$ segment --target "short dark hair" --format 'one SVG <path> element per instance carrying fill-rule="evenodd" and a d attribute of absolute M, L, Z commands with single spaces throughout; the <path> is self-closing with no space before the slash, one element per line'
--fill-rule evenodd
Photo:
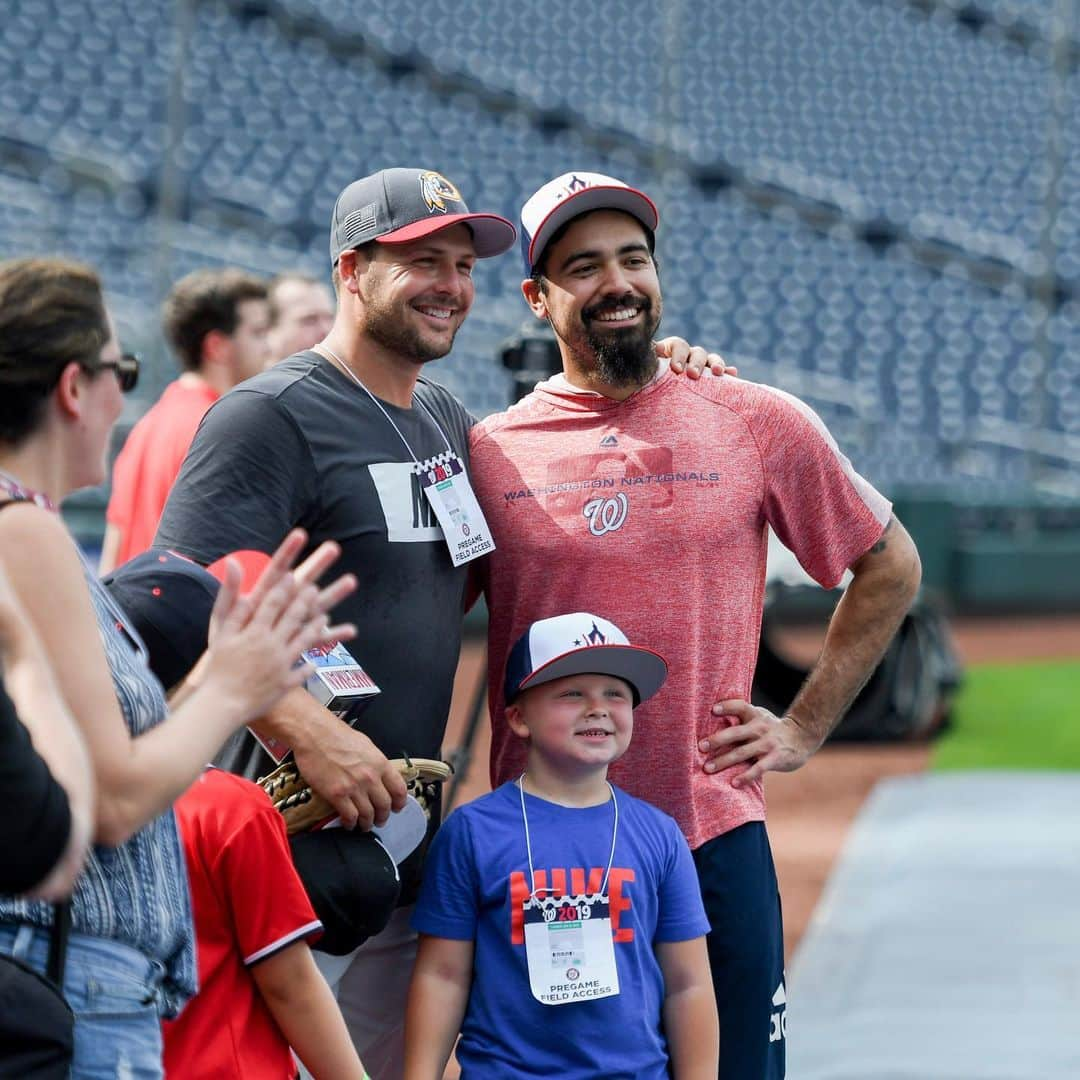
<path fill-rule="evenodd" d="M 0 263 L 0 442 L 16 445 L 32 434 L 42 421 L 46 402 L 68 364 L 73 362 L 91 371 L 99 366 L 101 350 L 109 338 L 109 327 L 98 273 L 84 264 L 61 258 L 23 258 Z"/>
<path fill-rule="evenodd" d="M 601 206 L 595 210 L 588 210 L 567 220 L 552 233 L 538 257 L 533 264 L 532 272 L 530 276 L 541 292 L 546 292 L 546 286 L 544 282 L 547 270 L 548 253 L 564 236 L 570 227 L 582 218 L 605 208 Z M 649 250 L 655 260 L 655 232 L 643 223 L 634 218 L 641 226 L 645 233 Z"/>
<path fill-rule="evenodd" d="M 176 282 L 164 302 L 162 320 L 165 333 L 185 370 L 198 370 L 202 361 L 202 347 L 205 337 L 215 330 L 227 335 L 234 333 L 239 321 L 238 307 L 243 301 L 268 299 L 267 283 L 257 276 L 238 269 L 227 268 L 218 270 L 203 269 L 192 272 Z"/>

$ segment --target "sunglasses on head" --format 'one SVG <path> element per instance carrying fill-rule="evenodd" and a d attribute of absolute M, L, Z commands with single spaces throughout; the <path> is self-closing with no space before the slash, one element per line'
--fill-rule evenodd
<path fill-rule="evenodd" d="M 139 358 L 135 354 L 125 353 L 118 360 L 104 361 L 100 362 L 94 370 L 109 369 L 114 370 L 122 392 L 126 393 L 131 391 L 137 386 L 140 366 Z"/>

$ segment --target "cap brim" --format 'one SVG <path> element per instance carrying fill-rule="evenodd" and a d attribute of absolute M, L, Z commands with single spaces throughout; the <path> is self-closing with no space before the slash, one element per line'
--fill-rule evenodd
<path fill-rule="evenodd" d="M 271 555 L 251 548 L 233 552 L 208 565 L 206 570 L 221 582 L 225 581 L 227 560 L 231 560 L 238 564 L 241 571 L 239 591 L 243 596 L 252 590 L 271 560 Z"/>
<path fill-rule="evenodd" d="M 535 265 L 536 256 L 543 252 L 553 234 L 566 222 L 576 217 L 594 210 L 607 209 L 624 211 L 634 217 L 653 232 L 658 228 L 659 218 L 657 207 L 649 197 L 637 189 L 612 185 L 598 185 L 582 189 L 559 201 L 541 222 L 529 243 L 527 272 L 531 273 Z"/>
<path fill-rule="evenodd" d="M 534 671 L 520 683 L 517 692 L 571 675 L 590 674 L 610 675 L 626 681 L 636 690 L 639 702 L 649 699 L 664 685 L 668 671 L 668 664 L 660 654 L 642 647 L 625 645 L 599 645 L 573 650 L 554 658 Z"/>
<path fill-rule="evenodd" d="M 467 224 L 472 231 L 475 253 L 480 259 L 499 255 L 510 249 L 516 241 L 517 231 L 511 222 L 495 214 L 479 213 L 465 213 L 423 219 L 377 237 L 377 242 L 391 244 L 410 242 L 460 224 Z"/>

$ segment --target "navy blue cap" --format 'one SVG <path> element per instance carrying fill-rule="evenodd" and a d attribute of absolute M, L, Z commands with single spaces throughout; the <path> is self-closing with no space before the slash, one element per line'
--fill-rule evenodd
<path fill-rule="evenodd" d="M 162 549 L 151 549 L 125 563 L 101 580 L 144 642 L 149 653 L 149 666 L 167 690 L 185 678 L 206 648 L 210 618 L 220 585 L 219 580 L 204 567 L 174 552 Z"/>

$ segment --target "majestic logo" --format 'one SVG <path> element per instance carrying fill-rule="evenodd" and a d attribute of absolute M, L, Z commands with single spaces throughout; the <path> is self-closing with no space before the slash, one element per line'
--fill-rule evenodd
<path fill-rule="evenodd" d="M 771 1013 L 771 1020 L 769 1042 L 775 1042 L 786 1038 L 786 992 L 784 983 L 782 980 L 772 998 L 772 1006 L 777 1010 Z"/>
<path fill-rule="evenodd" d="M 618 445 L 617 437 L 613 434 L 610 434 L 603 437 L 599 442 L 599 446 L 603 448 L 608 447 L 614 447 Z"/>
<path fill-rule="evenodd" d="M 559 191 L 556 199 L 561 200 L 589 187 L 590 182 L 574 174 L 563 190 Z"/>
<path fill-rule="evenodd" d="M 446 201 L 463 203 L 463 199 L 455 186 L 438 172 L 425 172 L 420 175 L 421 192 L 430 214 L 436 211 L 446 214 L 447 210 Z"/>
<path fill-rule="evenodd" d="M 625 522 L 628 511 L 628 496 L 621 492 L 612 497 L 600 497 L 589 500 L 583 508 L 582 513 L 588 520 L 590 532 L 597 537 L 618 530 Z"/>
<path fill-rule="evenodd" d="M 606 643 L 606 636 L 599 629 L 594 620 L 591 631 L 574 640 L 574 645 L 578 647 L 582 646 L 583 642 L 589 646 L 598 646 Z"/>

